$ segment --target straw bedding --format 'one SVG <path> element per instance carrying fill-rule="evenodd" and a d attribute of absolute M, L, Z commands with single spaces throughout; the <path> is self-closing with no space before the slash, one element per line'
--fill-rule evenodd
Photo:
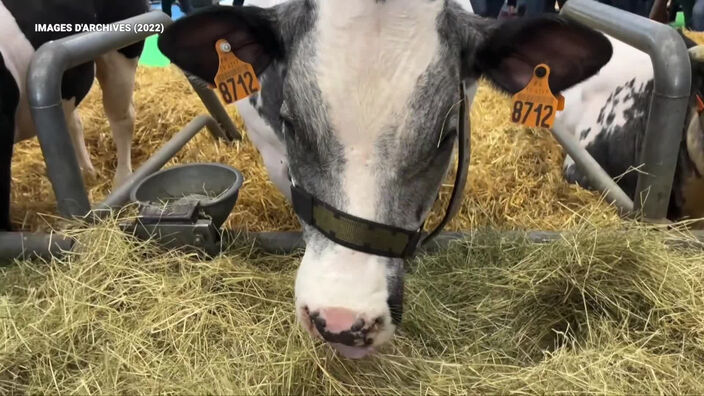
<path fill-rule="evenodd" d="M 207 263 L 176 252 L 158 252 L 148 244 L 129 241 L 110 224 L 75 233 L 80 248 L 64 259 L 45 264 L 23 262 L 1 271 L 0 297 L 0 393 L 105 394 L 409 394 L 518 393 L 704 394 L 704 256 L 701 250 L 666 247 L 666 234 L 639 229 L 598 228 L 584 222 L 559 241 L 541 246 L 486 230 L 434 257 L 422 257 L 408 265 L 404 322 L 398 335 L 374 357 L 360 361 L 341 360 L 326 346 L 312 340 L 296 325 L 293 313 L 293 281 L 299 256 L 270 256 L 240 248 Z"/>
<path fill-rule="evenodd" d="M 704 252 L 699 248 L 666 245 L 666 240 L 680 231 L 659 232 L 622 223 L 598 195 L 564 183 L 560 171 L 563 154 L 548 132 L 515 127 L 508 123 L 508 101 L 483 84 L 473 109 L 472 164 L 464 207 L 449 229 L 477 228 L 476 235 L 436 255 L 421 257 L 408 264 L 404 322 L 397 336 L 374 357 L 361 361 L 340 361 L 328 347 L 310 339 L 296 324 L 293 312 L 293 280 L 300 255 L 272 256 L 246 248 L 236 248 L 210 262 L 178 252 L 164 252 L 149 243 L 130 240 L 110 222 L 86 229 L 70 227 L 78 242 L 75 252 L 49 262 L 16 262 L 0 271 L 0 393 L 119 394 L 404 394 L 510 393 L 704 394 Z M 267 178 L 259 156 L 247 140 L 229 145 L 201 134 L 171 163 L 208 161 L 229 163 L 244 172 L 246 181 L 228 225 L 257 230 L 290 230 L 298 227 L 291 210 Z M 138 116 L 133 155 L 136 166 L 204 108 L 177 70 L 140 68 L 136 98 Z M 17 145 L 13 181 L 13 208 L 16 222 L 28 229 L 45 229 L 57 226 L 52 195 L 36 140 Z M 116 161 L 108 126 L 101 109 L 99 88 L 94 88 L 82 109 L 88 144 L 99 178 L 87 181 L 92 202 L 107 194 Z M 497 229 L 569 229 L 557 242 L 539 245 L 498 234 Z M 437 210 L 449 196 L 450 185 L 444 187 Z M 443 211 L 435 210 L 432 220 L 436 222 Z"/>

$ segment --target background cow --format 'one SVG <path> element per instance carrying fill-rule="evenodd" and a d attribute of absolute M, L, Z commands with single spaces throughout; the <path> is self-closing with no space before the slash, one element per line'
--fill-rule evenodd
<path fill-rule="evenodd" d="M 113 23 L 148 11 L 148 0 L 0 0 L 0 136 L 4 139 L 0 144 L 0 229 L 7 230 L 11 227 L 9 217 L 11 164 L 13 143 L 35 136 L 35 132 L 25 91 L 28 67 L 34 53 L 43 43 L 73 34 L 69 32 L 37 32 L 35 24 L 78 24 Z M 84 141 L 81 121 L 76 108 L 89 91 L 96 76 L 103 91 L 103 105 L 112 130 L 117 149 L 118 164 L 114 180 L 115 186 L 121 183 L 131 174 L 131 140 L 134 127 L 135 115 L 132 96 L 138 59 L 143 49 L 143 41 L 122 49 L 106 54 L 93 61 L 66 71 L 62 81 L 62 94 L 64 111 L 79 164 L 85 173 L 95 175 Z"/>
<path fill-rule="evenodd" d="M 218 67 L 215 41 L 226 38 L 239 58 L 252 64 L 262 83 L 262 93 L 242 109 L 252 139 L 262 153 L 272 178 L 284 194 L 289 191 L 288 179 L 324 202 L 349 215 L 413 231 L 422 226 L 448 170 L 457 130 L 446 118 L 460 100 L 459 86 L 462 79 L 474 86 L 482 74 L 506 92 L 517 92 L 528 83 L 537 64 L 544 62 L 552 65 L 551 86 L 556 93 L 592 75 L 611 58 L 611 45 L 602 34 L 556 17 L 510 21 L 502 24 L 470 14 L 455 1 L 407 0 L 292 0 L 268 9 L 252 7 L 216 7 L 200 11 L 173 24 L 160 38 L 159 47 L 176 65 L 212 83 Z M 403 293 L 403 260 L 364 253 L 334 243 L 303 222 L 306 249 L 295 281 L 296 311 L 300 322 L 313 335 L 324 339 L 345 356 L 360 358 L 390 339 L 401 320 Z"/>
<path fill-rule="evenodd" d="M 653 88 L 653 71 L 651 61 L 647 54 L 610 37 L 614 51 L 612 59 L 597 75 L 564 92 L 566 104 L 564 112 L 558 113 L 554 126 L 574 134 L 606 172 L 617 180 L 624 192 L 634 199 L 638 174 L 635 169 L 640 163 L 638 157 L 642 147 Z M 704 92 L 704 47 L 698 46 L 691 40 L 681 35 L 689 50 L 692 67 L 692 88 L 688 113 L 681 131 L 683 137 L 667 217 L 674 220 L 685 218 L 704 218 L 704 133 L 702 114 L 703 107 L 698 107 L 697 96 Z M 576 183 L 586 188 L 592 188 L 590 182 L 568 155 L 564 163 L 564 175 L 569 182 Z"/>

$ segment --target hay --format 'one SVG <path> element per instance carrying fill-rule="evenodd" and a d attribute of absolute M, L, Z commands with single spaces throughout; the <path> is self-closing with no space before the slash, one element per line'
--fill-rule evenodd
<path fill-rule="evenodd" d="M 454 230 L 487 225 L 503 228 L 563 229 L 574 223 L 577 210 L 607 225 L 617 220 L 616 212 L 601 202 L 599 195 L 567 184 L 561 174 L 562 150 L 548 131 L 527 129 L 510 125 L 508 99 L 484 85 L 479 90 L 472 112 L 472 158 L 465 202 L 460 212 L 447 229 Z M 229 226 L 243 227 L 253 231 L 299 229 L 298 224 L 289 205 L 269 180 L 260 156 L 248 139 L 232 145 L 216 142 L 204 132 L 193 141 L 169 164 L 196 162 L 219 162 L 231 165 L 242 171 L 246 179 L 237 205 L 229 219 Z M 132 158 L 136 167 L 195 116 L 204 113 L 205 109 L 183 76 L 175 67 L 165 68 L 139 67 L 135 99 L 137 110 L 137 121 Z M 55 214 L 55 201 L 37 141 L 33 139 L 17 144 L 13 168 L 13 219 L 27 229 L 44 229 L 57 225 L 57 219 L 40 214 Z M 100 88 L 96 84 L 81 107 L 88 149 L 98 174 L 97 180 L 87 180 L 91 202 L 97 202 L 109 193 L 116 163 L 116 157 L 108 123 L 103 113 Z M 451 190 L 451 174 L 441 192 L 441 199 L 437 204 L 428 224 L 439 222 Z M 233 107 L 229 112 L 240 122 Z"/>
<path fill-rule="evenodd" d="M 639 229 L 599 229 L 585 223 L 555 243 L 537 246 L 520 239 L 507 239 L 492 231 L 480 231 L 473 240 L 454 244 L 447 252 L 409 263 L 404 323 L 397 337 L 375 357 L 361 361 L 342 361 L 328 347 L 310 339 L 296 325 L 293 310 L 293 281 L 298 257 L 260 256 L 246 249 L 238 249 L 209 263 L 172 252 L 157 252 L 148 244 L 129 241 L 110 224 L 74 233 L 80 241 L 76 252 L 48 264 L 24 263 L 2 270 L 0 291 L 0 393 L 119 394 L 395 394 L 525 393 L 704 394 L 704 253 L 665 247 L 666 234 Z"/>

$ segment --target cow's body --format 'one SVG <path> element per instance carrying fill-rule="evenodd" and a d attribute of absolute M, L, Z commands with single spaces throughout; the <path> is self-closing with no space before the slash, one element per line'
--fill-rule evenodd
<path fill-rule="evenodd" d="M 641 150 L 653 88 L 653 70 L 649 55 L 620 41 L 610 38 L 614 51 L 612 59 L 598 74 L 564 92 L 566 106 L 564 112 L 558 113 L 554 127 L 573 134 L 609 175 L 615 178 L 625 193 L 634 199 L 638 174 L 638 157 Z M 694 218 L 704 217 L 704 181 L 701 176 L 704 171 L 704 155 L 701 130 L 699 126 L 695 98 L 696 90 L 694 90 L 686 120 L 681 130 L 683 138 L 668 213 L 669 219 Z M 586 176 L 577 167 L 573 160 L 567 155 L 563 168 L 565 177 L 569 182 L 577 183 L 586 188 L 592 188 Z M 693 86 L 697 87 L 702 82 L 702 73 L 695 67 L 693 71 Z M 695 47 L 695 43 L 690 40 L 683 38 L 690 49 Z M 700 62 L 692 58 L 693 65 Z"/>
<path fill-rule="evenodd" d="M 0 88 L 0 95 L 5 121 L 0 127 L 0 132 L 5 136 L 0 145 L 5 146 L 36 136 L 31 116 L 26 91 L 26 81 L 29 64 L 36 50 L 44 43 L 74 34 L 66 31 L 46 32 L 37 31 L 36 25 L 45 24 L 105 24 L 119 21 L 148 11 L 148 4 L 145 0 L 0 0 L 0 71 L 6 78 Z M 108 53 L 91 62 L 73 68 L 65 72 L 62 82 L 62 102 L 66 119 L 79 164 L 84 172 L 91 175 L 95 173 L 88 154 L 83 137 L 82 125 L 76 108 L 88 93 L 96 75 L 103 90 L 103 101 L 106 114 L 111 126 L 117 149 L 118 163 L 114 181 L 117 186 L 131 173 L 130 147 L 135 117 L 132 99 L 137 62 L 143 47 L 143 41 L 122 49 Z M 7 184 L 5 179 L 10 173 L 11 150 L 4 152 L 0 161 L 7 170 L 3 170 L 0 183 Z M 0 191 L 0 200 L 5 200 L 9 192 L 9 183 L 6 191 Z M 16 99 L 5 92 L 15 92 L 19 93 Z M 5 227 L 5 221 L 0 218 L 0 227 Z"/>

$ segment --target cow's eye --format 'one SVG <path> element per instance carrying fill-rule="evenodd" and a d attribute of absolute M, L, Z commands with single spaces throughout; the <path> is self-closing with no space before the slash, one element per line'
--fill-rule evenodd
<path fill-rule="evenodd" d="M 284 134 L 287 135 L 293 136 L 295 133 L 295 129 L 293 123 L 291 119 L 283 115 L 281 115 L 282 122 L 283 124 Z"/>

